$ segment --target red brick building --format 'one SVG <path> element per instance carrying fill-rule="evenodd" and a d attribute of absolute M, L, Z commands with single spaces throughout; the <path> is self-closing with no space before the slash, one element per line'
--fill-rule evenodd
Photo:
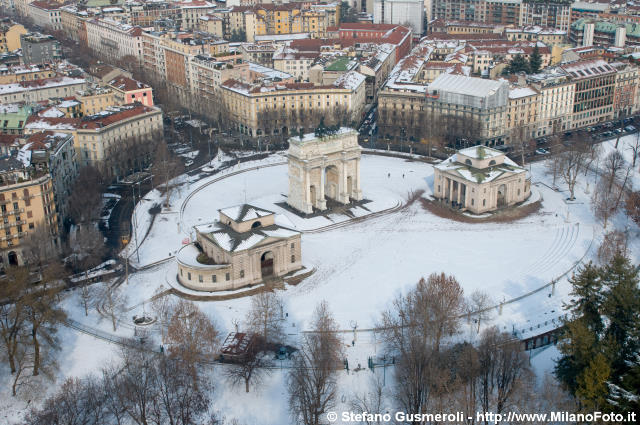
<path fill-rule="evenodd" d="M 329 37 L 358 42 L 369 43 L 389 43 L 396 46 L 396 63 L 410 52 L 412 45 L 412 33 L 411 29 L 403 26 L 392 24 L 349 23 L 342 23 L 338 26 L 328 28 L 328 35 Z"/>

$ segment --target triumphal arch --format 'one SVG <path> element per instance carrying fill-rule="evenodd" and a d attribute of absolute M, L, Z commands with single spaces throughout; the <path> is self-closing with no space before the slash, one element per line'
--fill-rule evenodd
<path fill-rule="evenodd" d="M 358 133 L 352 128 L 342 128 L 336 131 L 318 132 L 293 137 L 289 139 L 288 161 L 289 189 L 287 203 L 296 210 L 306 214 L 312 214 L 314 209 L 322 211 L 327 209 L 327 198 L 343 204 L 348 204 L 352 201 L 362 200 L 362 194 L 360 182 L 360 168 L 361 148 L 358 143 Z"/>

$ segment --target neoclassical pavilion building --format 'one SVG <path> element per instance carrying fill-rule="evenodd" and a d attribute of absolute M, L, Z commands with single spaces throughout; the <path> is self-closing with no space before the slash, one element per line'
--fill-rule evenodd
<path fill-rule="evenodd" d="M 185 246 L 177 253 L 178 273 L 178 281 L 187 288 L 206 291 L 233 290 L 245 286 L 259 283 L 274 277 L 278 277 L 301 268 L 301 234 L 296 230 L 276 224 L 276 213 L 247 204 L 219 210 L 219 220 L 212 223 L 195 226 L 197 242 Z"/>
<path fill-rule="evenodd" d="M 358 143 L 358 132 L 350 128 L 342 128 L 333 134 L 327 134 L 319 136 L 313 133 L 288 139 L 290 146 L 288 151 L 289 189 L 287 203 L 296 210 L 306 214 L 312 213 L 314 208 L 318 210 L 327 210 L 326 197 L 346 205 L 352 200 L 358 201 L 362 199 L 362 192 L 360 184 L 360 168 L 361 148 Z"/>
<path fill-rule="evenodd" d="M 526 170 L 515 163 L 502 152 L 498 150 L 483 146 L 476 146 L 461 150 L 446 160 L 434 166 L 434 197 L 444 201 L 453 207 L 479 214 L 491 211 L 527 200 L 530 194 L 530 180 L 526 174 Z"/>

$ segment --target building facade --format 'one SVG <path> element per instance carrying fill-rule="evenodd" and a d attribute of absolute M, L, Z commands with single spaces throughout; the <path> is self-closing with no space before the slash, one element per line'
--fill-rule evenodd
<path fill-rule="evenodd" d="M 233 290 L 247 286 L 273 281 L 301 268 L 301 235 L 298 231 L 278 225 L 275 221 L 275 212 L 245 204 L 219 210 L 219 220 L 213 223 L 195 226 L 196 242 L 183 247 L 176 256 L 178 267 L 177 281 L 187 288 L 202 291 L 216 291 Z"/>
<path fill-rule="evenodd" d="M 527 176 L 524 168 L 520 167 L 501 151 L 481 146 L 476 146 L 461 150 L 446 160 L 434 166 L 434 197 L 454 208 L 463 211 L 469 211 L 476 214 L 481 214 L 511 206 L 526 200 L 530 194 L 530 180 Z"/>

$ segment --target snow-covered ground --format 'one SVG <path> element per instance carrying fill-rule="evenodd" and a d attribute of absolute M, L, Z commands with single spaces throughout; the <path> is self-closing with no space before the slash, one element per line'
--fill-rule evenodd
<path fill-rule="evenodd" d="M 379 356 L 381 347 L 374 332 L 368 332 L 394 297 L 409 290 L 421 277 L 441 272 L 455 275 L 468 295 L 477 289 L 488 292 L 495 305 L 491 317 L 483 326 L 496 324 L 506 331 L 516 330 L 523 338 L 554 328 L 569 292 L 567 277 L 577 262 L 594 259 L 604 231 L 591 212 L 587 182 L 593 190 L 594 175 L 581 176 L 576 187 L 576 200 L 568 203 L 566 187 L 559 178 L 556 183 L 560 191 L 551 190 L 552 177 L 546 174 L 545 162 L 530 165 L 534 196 L 541 198 L 542 206 L 536 213 L 510 223 L 463 223 L 431 215 L 418 203 L 357 223 L 320 232 L 307 231 L 350 219 L 343 215 L 303 219 L 275 204 L 285 201 L 288 181 L 285 158 L 278 154 L 264 160 L 245 163 L 190 183 L 185 176 L 173 180 L 177 188 L 172 194 L 170 206 L 158 214 L 146 238 L 151 221 L 149 208 L 161 202 L 162 194 L 158 191 L 151 192 L 136 206 L 135 217 L 140 251 L 135 252 L 135 238 L 124 253 L 138 266 L 145 266 L 165 259 L 169 260 L 132 274 L 119 288 L 128 296 L 128 311 L 122 315 L 117 335 L 132 336 L 131 317 L 150 311 L 149 300 L 157 290 L 170 288 L 167 281 L 175 271 L 174 255 L 184 241 L 193 240 L 192 226 L 216 220 L 218 209 L 245 202 L 277 212 L 302 231 L 302 252 L 304 266 L 317 271 L 298 285 L 281 291 L 285 304 L 287 333 L 293 344 L 300 337 L 318 300 L 327 300 L 340 326 L 351 373 L 341 373 L 338 411 L 347 409 L 349 397 L 367 387 L 373 374 L 367 370 L 352 372 L 359 365 L 366 369 L 368 356 Z M 389 209 L 405 203 L 410 193 L 423 190 L 426 198 L 432 193 L 433 167 L 429 164 L 388 157 L 364 155 L 361 166 L 363 194 L 370 202 L 353 212 L 358 216 Z M 275 369 L 261 391 L 245 394 L 243 388 L 230 388 L 220 379 L 213 402 L 225 417 L 238 419 L 240 423 L 265 425 L 290 423 L 286 408 L 285 373 Z M 65 328 L 64 362 L 73 362 L 60 376 L 78 376 L 98 369 L 118 349 Z M 225 333 L 233 329 L 233 321 L 243 319 L 249 306 L 249 297 L 234 300 L 197 303 Z M 85 318 L 77 291 L 70 294 L 64 304 L 71 318 L 105 332 L 112 332 L 110 321 L 100 316 L 94 309 Z M 615 228 L 630 231 L 630 256 L 637 263 L 640 250 L 638 227 L 621 213 L 611 220 L 608 230 Z M 532 352 L 532 363 L 539 376 L 551 370 L 558 351 L 551 347 Z M 465 322 L 463 336 L 472 340 L 477 337 L 476 326 Z M 209 166 L 213 170 L 220 166 L 222 158 L 216 158 Z M 380 367 L 374 374 L 382 379 L 385 372 Z M 628 135 L 620 143 L 633 142 Z M 392 368 L 388 369 L 386 378 L 389 383 Z M 555 286 L 544 286 L 555 280 Z"/>
<path fill-rule="evenodd" d="M 468 295 L 476 289 L 488 292 L 496 305 L 523 295 L 563 276 L 592 248 L 592 239 L 598 230 L 588 206 L 588 196 L 578 188 L 578 200 L 570 204 L 565 203 L 566 193 L 551 190 L 550 177 L 545 175 L 543 163 L 533 165 L 534 196 L 543 198 L 543 207 L 535 214 L 512 223 L 462 223 L 434 216 L 415 203 L 410 207 L 344 227 L 323 232 L 303 234 L 303 263 L 309 269 L 316 268 L 316 272 L 296 287 L 289 287 L 283 292 L 292 326 L 303 328 L 318 300 L 327 299 L 342 329 L 349 329 L 353 322 L 360 328 L 373 327 L 379 315 L 393 297 L 411 288 L 421 277 L 440 272 L 455 274 Z M 158 215 L 149 234 L 139 248 L 140 266 L 174 256 L 185 240 L 194 240 L 192 226 L 216 220 L 218 209 L 247 202 L 282 214 L 300 230 L 311 230 L 350 219 L 344 215 L 304 219 L 275 204 L 284 202 L 287 191 L 287 165 L 272 165 L 283 158 L 273 157 L 266 160 L 243 164 L 235 170 L 252 169 L 225 178 L 232 170 L 206 178 L 174 194 L 170 210 Z M 406 202 L 409 193 L 423 189 L 425 198 L 432 193 L 433 168 L 429 164 L 388 157 L 364 155 L 361 166 L 363 194 L 371 202 L 355 211 L 356 216 L 390 208 Z M 509 330 L 535 326 L 559 317 L 561 302 L 568 289 L 561 281 L 554 289 L 554 295 L 549 298 L 550 288 L 518 302 L 503 305 L 501 316 L 496 308 L 495 321 Z M 232 321 L 243 317 L 249 303 L 247 298 L 226 301 L 201 303 L 201 307 L 227 329 L 231 329 Z M 128 291 L 130 301 L 134 306 L 149 298 L 156 286 L 165 285 L 175 272 L 172 260 L 153 269 L 154 278 L 131 276 L 131 281 L 144 280 L 144 289 Z M 136 209 L 137 220 L 145 221 L 144 206 Z"/>

